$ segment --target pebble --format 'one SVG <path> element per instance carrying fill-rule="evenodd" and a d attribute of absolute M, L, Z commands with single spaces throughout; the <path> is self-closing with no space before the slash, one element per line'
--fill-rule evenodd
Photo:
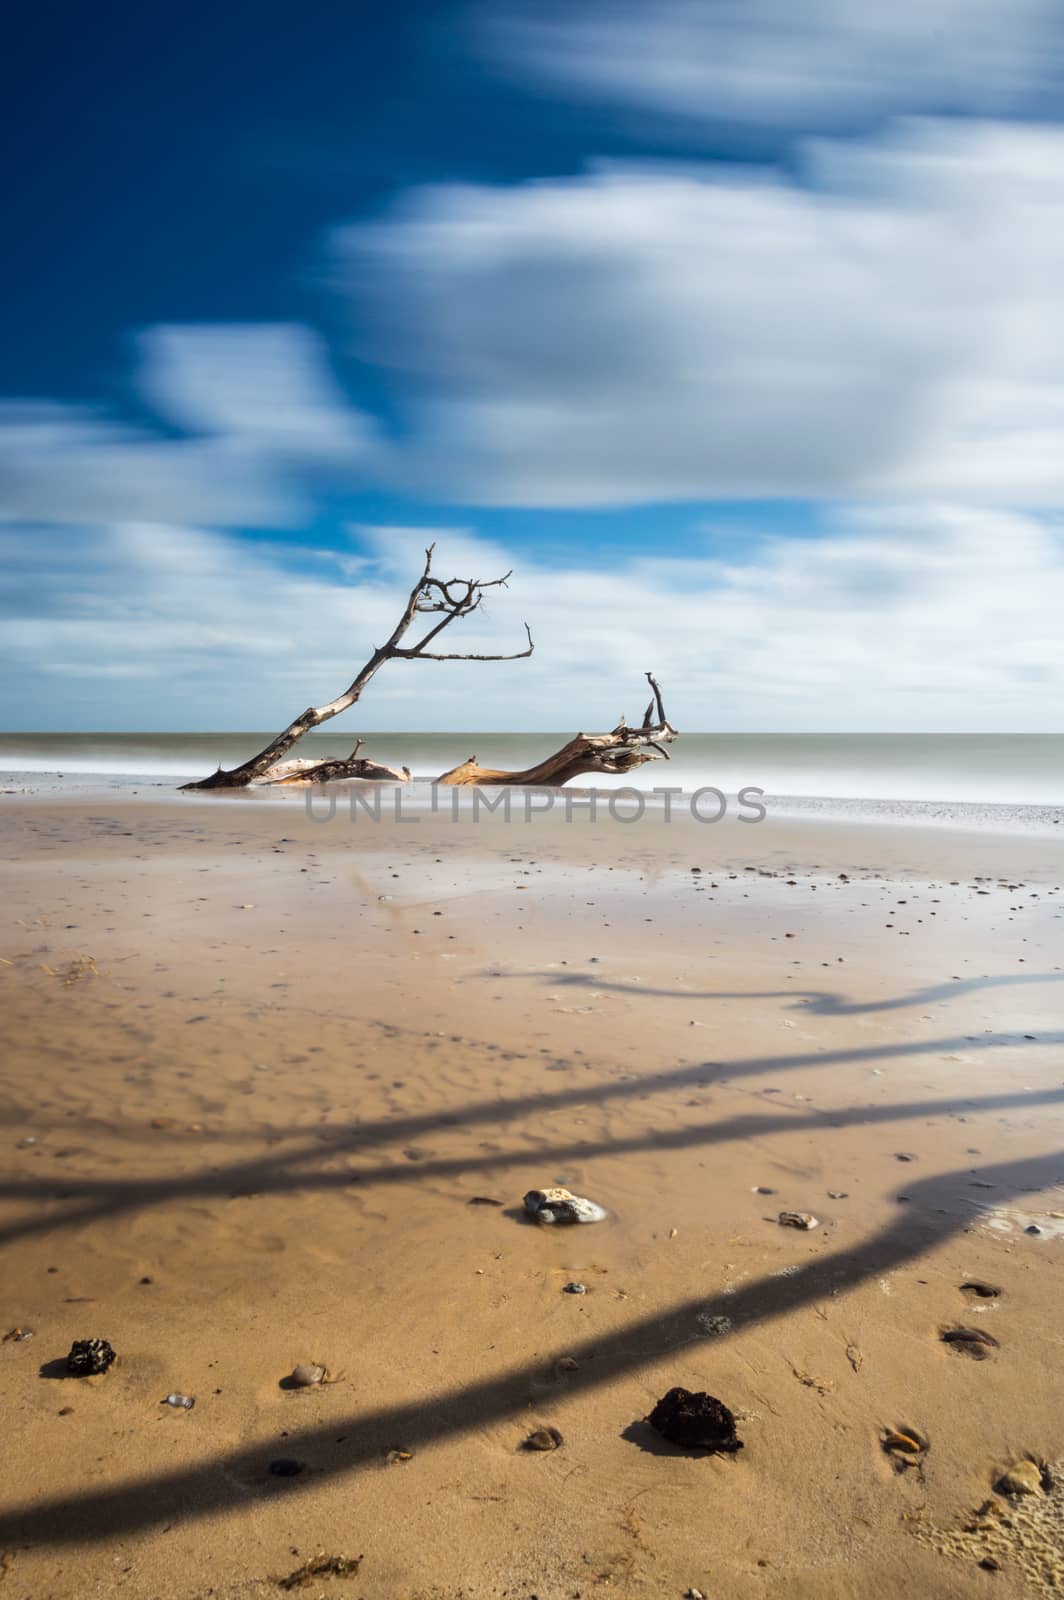
<path fill-rule="evenodd" d="M 685 1591 L 684 1600 L 705 1600 L 704 1593 L 692 1585 Z"/>
<path fill-rule="evenodd" d="M 182 1394 L 177 1392 L 173 1392 L 166 1397 L 163 1403 L 173 1408 L 189 1410 L 193 1408 L 195 1401 L 194 1397 Z"/>
<path fill-rule="evenodd" d="M 34 1338 L 34 1330 L 30 1328 L 25 1328 L 18 1326 L 13 1328 L 3 1335 L 3 1342 L 22 1342 Z"/>
<path fill-rule="evenodd" d="M 550 1427 L 533 1430 L 524 1440 L 522 1448 L 531 1451 L 551 1451 L 560 1447 L 563 1443 L 563 1436 L 557 1428 Z"/>
<path fill-rule="evenodd" d="M 840 1200 L 848 1198 L 848 1192 L 840 1191 L 827 1191 L 828 1198 L 834 1200 Z"/>
<path fill-rule="evenodd" d="M 1034 1224 L 1031 1224 L 1024 1229 L 1025 1233 L 1029 1235 L 1040 1235 L 1042 1232 L 1041 1228 Z"/>
<path fill-rule="evenodd" d="M 570 1281 L 564 1285 L 563 1292 L 575 1295 L 583 1295 L 587 1293 L 586 1285 L 576 1281 Z"/>
<path fill-rule="evenodd" d="M 781 1226 L 787 1226 L 806 1231 L 811 1230 L 819 1226 L 819 1221 L 816 1217 L 809 1213 L 781 1211 L 778 1217 L 778 1221 Z"/>
<path fill-rule="evenodd" d="M 529 1190 L 523 1198 L 524 1210 L 541 1225 L 588 1223 L 603 1221 L 608 1215 L 603 1208 L 591 1200 L 573 1195 L 567 1188 L 559 1187 Z"/>
<path fill-rule="evenodd" d="M 1007 1495 L 1042 1495 L 1042 1473 L 1036 1462 L 1026 1459 L 1022 1459 L 1013 1463 L 998 1480 L 994 1487 L 1000 1492 Z"/>
<path fill-rule="evenodd" d="M 294 1368 L 290 1376 L 290 1382 L 297 1387 L 308 1387 L 320 1384 L 325 1381 L 327 1370 L 321 1363 L 301 1363 Z"/>
<path fill-rule="evenodd" d="M 280 1477 L 292 1477 L 302 1473 L 305 1464 L 293 1458 L 279 1458 L 270 1462 L 269 1471 L 272 1475 Z"/>

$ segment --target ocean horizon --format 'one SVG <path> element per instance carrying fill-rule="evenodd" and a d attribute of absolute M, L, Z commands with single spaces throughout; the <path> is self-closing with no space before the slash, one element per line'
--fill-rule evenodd
<path fill-rule="evenodd" d="M 857 816 L 978 821 L 981 813 L 1022 826 L 1059 825 L 1053 810 L 1064 806 L 1064 734 L 822 733 L 700 733 L 684 733 L 670 751 L 671 760 L 651 763 L 626 776 L 623 786 L 648 793 L 668 786 L 689 793 L 709 785 L 730 796 L 747 786 L 761 789 L 780 814 L 823 811 Z M 48 794 L 92 790 L 170 789 L 222 766 L 238 765 L 270 741 L 271 732 L 225 732 L 0 733 L 0 772 L 5 782 Z M 389 765 L 410 767 L 417 784 L 427 783 L 474 752 L 485 765 L 516 771 L 535 763 L 570 738 L 571 732 L 382 732 L 364 734 L 366 754 Z M 356 734 L 332 731 L 307 735 L 294 754 L 327 758 L 350 753 Z M 623 785 L 605 780 L 595 786 L 605 792 Z"/>

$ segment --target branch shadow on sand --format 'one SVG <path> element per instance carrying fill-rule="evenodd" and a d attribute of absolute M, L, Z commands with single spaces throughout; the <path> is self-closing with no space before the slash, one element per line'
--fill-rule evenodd
<path fill-rule="evenodd" d="M 733 1063 L 701 1063 L 669 1071 L 540 1094 L 478 1102 L 466 1108 L 336 1127 L 325 1141 L 318 1135 L 291 1151 L 213 1166 L 205 1172 L 163 1178 L 10 1180 L 0 1184 L 0 1197 L 34 1207 L 36 1212 L 0 1227 L 0 1244 L 182 1199 L 294 1193 L 463 1176 L 530 1162 L 585 1161 L 595 1156 L 689 1149 L 786 1131 L 818 1130 L 901 1120 L 1056 1105 L 1064 1101 L 1064 1088 L 1006 1093 L 978 1098 L 957 1094 L 938 1101 L 915 1101 L 892 1106 L 856 1106 L 805 1112 L 794 1109 L 768 1116 L 758 1113 L 596 1143 L 583 1139 L 534 1151 L 526 1144 L 513 1151 L 400 1164 L 394 1158 L 371 1166 L 351 1166 L 339 1171 L 313 1171 L 315 1163 L 358 1154 L 434 1131 L 503 1123 L 516 1118 L 626 1099 L 646 1100 L 671 1090 L 715 1087 L 752 1074 L 896 1059 L 927 1053 L 1019 1047 L 1015 1037 L 973 1039 L 965 1037 L 756 1058 Z M 60 1214 L 39 1210 L 42 1201 L 70 1198 L 78 1202 Z M 1040 1035 L 1037 1046 L 1064 1044 L 1064 1032 Z"/>
<path fill-rule="evenodd" d="M 613 982 L 594 974 L 575 972 L 563 974 L 533 970 L 525 973 L 492 974 L 496 977 L 536 979 L 555 988 L 581 988 L 657 998 L 673 998 L 685 1001 L 790 999 L 795 1002 L 791 1008 L 818 1017 L 851 1016 L 888 1012 L 936 1003 L 988 990 L 1064 982 L 1064 971 L 1023 974 L 1000 974 L 968 979 L 958 978 L 887 999 L 861 1002 L 850 1001 L 836 991 L 810 989 L 726 990 L 669 989 L 660 987 Z"/>
<path fill-rule="evenodd" d="M 76 1495 L 65 1494 L 35 1506 L 16 1507 L 0 1517 L 0 1545 L 31 1546 L 94 1543 L 172 1522 L 177 1514 L 185 1521 L 244 1508 L 278 1494 L 296 1495 L 378 1461 L 396 1437 L 408 1448 L 425 1448 L 509 1417 L 520 1418 L 530 1399 L 530 1385 L 544 1375 L 541 1364 L 512 1367 L 491 1377 L 407 1404 L 353 1413 L 288 1435 L 285 1452 L 306 1464 L 298 1477 L 278 1479 L 268 1475 L 268 1444 L 233 1450 L 200 1463 Z M 966 1171 L 927 1177 L 908 1188 L 910 1203 L 893 1223 L 865 1241 L 799 1266 L 792 1276 L 764 1276 L 725 1295 L 700 1293 L 615 1330 L 566 1347 L 580 1365 L 566 1379 L 566 1395 L 595 1390 L 710 1336 L 699 1332 L 699 1317 L 726 1316 L 731 1334 L 772 1322 L 824 1297 L 837 1295 L 892 1270 L 948 1240 L 965 1226 L 958 1216 L 957 1187 L 972 1176 Z M 1019 1162 L 984 1166 L 977 1175 L 1008 1195 L 1035 1192 L 1062 1181 L 1064 1151 Z M 711 1336 L 718 1342 L 728 1331 Z"/>

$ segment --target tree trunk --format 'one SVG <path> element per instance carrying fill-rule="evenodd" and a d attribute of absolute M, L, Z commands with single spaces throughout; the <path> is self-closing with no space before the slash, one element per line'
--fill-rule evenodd
<path fill-rule="evenodd" d="M 463 618 L 480 607 L 486 590 L 505 585 L 510 574 L 490 581 L 455 579 L 444 582 L 430 575 L 434 545 L 427 548 L 424 569 L 409 596 L 404 612 L 385 645 L 377 648 L 347 689 L 337 698 L 320 707 L 309 707 L 264 749 L 237 768 L 217 771 L 206 778 L 180 786 L 185 790 L 241 789 L 257 782 L 272 781 L 272 774 L 292 747 L 309 732 L 355 704 L 382 665 L 390 659 L 495 661 L 519 659 L 532 655 L 534 646 L 526 623 L 528 648 L 510 655 L 444 654 L 430 652 L 426 647 L 454 621 Z M 323 782 L 342 777 L 380 776 L 403 782 L 401 775 L 386 767 L 376 772 L 354 770 L 355 765 L 374 765 L 355 762 L 356 752 L 345 762 L 310 763 L 297 777 L 290 767 L 279 780 L 283 782 Z M 442 616 L 413 647 L 400 644 L 417 617 L 428 612 Z M 324 775 L 314 776 L 320 766 Z"/>
<path fill-rule="evenodd" d="M 655 759 L 669 759 L 665 745 L 674 741 L 678 734 L 667 721 L 659 688 L 651 673 L 646 673 L 654 695 L 639 729 L 629 728 L 623 718 L 611 733 L 591 735 L 578 734 L 559 750 L 532 768 L 517 772 L 481 767 L 475 756 L 440 776 L 435 782 L 445 786 L 504 785 L 523 785 L 535 787 L 560 787 L 573 778 L 588 775 L 621 775 Z M 655 711 L 659 721 L 653 722 Z"/>

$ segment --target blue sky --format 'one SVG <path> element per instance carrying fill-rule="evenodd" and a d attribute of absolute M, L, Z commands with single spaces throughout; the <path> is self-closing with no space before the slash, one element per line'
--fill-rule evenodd
<path fill-rule="evenodd" d="M 507 648 L 526 617 L 538 641 L 534 660 L 499 668 L 395 668 L 355 715 L 359 728 L 591 726 L 638 702 L 647 666 L 666 682 L 674 720 L 694 728 L 1062 728 L 1064 538 L 1064 12 L 1055 0 L 897 0 L 887 14 L 870 0 L 494 1 L 486 4 L 184 6 L 170 17 L 128 4 L 19 8 L 11 20 L 0 360 L 0 725 L 8 728 L 269 727 L 341 689 L 380 633 L 430 537 L 450 570 L 514 568 L 512 587 L 466 635 L 468 649 Z"/>

